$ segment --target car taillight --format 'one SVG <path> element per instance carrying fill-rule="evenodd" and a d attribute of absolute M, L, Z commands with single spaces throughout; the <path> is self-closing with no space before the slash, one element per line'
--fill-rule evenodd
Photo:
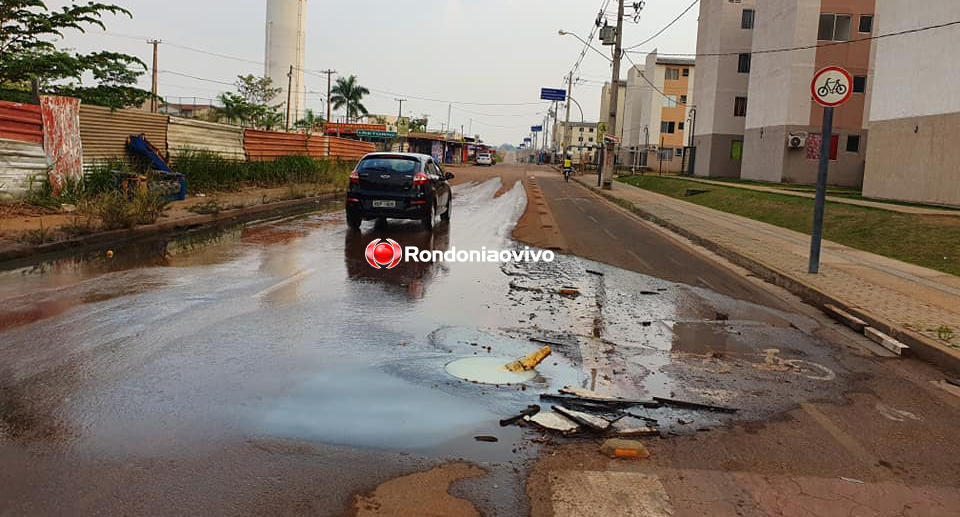
<path fill-rule="evenodd" d="M 351 172 L 350 177 L 350 183 L 355 184 L 359 184 L 360 180 L 358 172 L 355 170 Z"/>
<path fill-rule="evenodd" d="M 429 183 L 429 179 L 425 173 L 421 172 L 415 175 L 413 181 L 413 186 L 424 186 Z"/>

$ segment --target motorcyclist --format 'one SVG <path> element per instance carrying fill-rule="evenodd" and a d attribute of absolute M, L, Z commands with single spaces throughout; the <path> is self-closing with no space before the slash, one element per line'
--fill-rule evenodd
<path fill-rule="evenodd" d="M 563 165 L 563 173 L 565 181 L 569 181 L 571 175 L 573 171 L 573 166 L 571 156 L 567 155 L 564 160 Z"/>

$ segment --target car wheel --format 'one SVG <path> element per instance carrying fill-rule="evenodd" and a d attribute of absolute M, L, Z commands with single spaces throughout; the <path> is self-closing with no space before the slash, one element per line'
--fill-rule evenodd
<path fill-rule="evenodd" d="M 435 227 L 436 215 L 436 207 L 435 203 L 431 203 L 429 207 L 428 214 L 424 216 L 422 220 L 422 224 L 424 229 L 428 231 L 432 231 Z"/>
<path fill-rule="evenodd" d="M 449 199 L 448 200 L 445 212 L 441 215 L 441 220 L 444 222 L 449 222 L 451 218 L 452 204 L 452 199 L 447 198 Z"/>
<path fill-rule="evenodd" d="M 360 214 L 354 214 L 347 212 L 347 223 L 348 227 L 355 230 L 359 230 L 361 226 L 363 220 Z"/>

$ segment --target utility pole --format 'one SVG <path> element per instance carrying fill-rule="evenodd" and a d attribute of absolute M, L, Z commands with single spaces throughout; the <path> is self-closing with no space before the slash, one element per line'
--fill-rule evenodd
<path fill-rule="evenodd" d="M 568 88 L 567 92 L 566 115 L 565 126 L 562 145 L 562 160 L 565 162 L 572 136 L 572 132 L 570 126 L 570 119 L 572 92 L 573 71 L 571 70 L 568 75 Z"/>
<path fill-rule="evenodd" d="M 401 117 L 402 119 L 402 109 L 403 103 L 407 100 L 405 99 L 396 98 L 395 100 L 399 103 L 399 107 L 397 123 L 398 131 Z M 403 139 L 400 139 L 400 146 L 399 151 L 403 153 Z"/>
<path fill-rule="evenodd" d="M 286 106 L 286 130 L 289 131 L 291 126 L 291 110 L 292 90 L 292 86 L 294 66 L 290 64 L 288 75 L 288 92 Z"/>
<path fill-rule="evenodd" d="M 331 92 L 332 79 L 332 75 L 337 73 L 335 70 L 330 69 L 320 72 L 328 76 L 327 99 L 327 122 L 330 123 L 331 121 L 331 104 L 330 100 Z"/>
<path fill-rule="evenodd" d="M 617 0 L 618 10 L 611 86 L 610 112 L 608 122 L 608 132 L 617 138 L 617 114 L 619 98 L 620 74 L 622 51 L 624 11 L 625 11 L 624 0 Z M 606 146 L 604 162 L 600 176 L 602 189 L 611 190 L 616 160 L 616 140 L 611 140 Z"/>
<path fill-rule="evenodd" d="M 159 108 L 158 89 L 158 48 L 162 41 L 157 39 L 147 41 L 153 46 L 152 86 L 152 94 L 150 106 L 152 113 L 157 113 Z"/>

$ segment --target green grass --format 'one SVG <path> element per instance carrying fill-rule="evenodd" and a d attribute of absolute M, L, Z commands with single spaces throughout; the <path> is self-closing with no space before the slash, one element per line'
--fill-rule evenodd
<path fill-rule="evenodd" d="M 255 162 L 237 161 L 224 158 L 212 153 L 200 151 L 187 151 L 175 156 L 173 160 L 174 170 L 186 176 L 189 190 L 193 193 L 202 192 L 206 193 L 235 191 L 244 186 L 254 186 L 268 188 L 297 184 L 327 185 L 341 190 L 346 187 L 354 162 L 322 161 L 303 156 L 291 156 L 279 158 L 273 161 Z"/>
<path fill-rule="evenodd" d="M 839 203 L 827 202 L 824 235 L 826 239 L 858 249 L 955 275 L 960 275 L 960 217 L 908 214 Z M 814 200 L 806 198 L 711 185 L 674 178 L 662 178 L 647 176 L 630 176 L 619 179 L 623 182 L 655 192 L 703 206 L 738 215 L 807 234 L 811 234 Z M 708 191 L 707 193 L 686 197 L 687 189 Z"/>

